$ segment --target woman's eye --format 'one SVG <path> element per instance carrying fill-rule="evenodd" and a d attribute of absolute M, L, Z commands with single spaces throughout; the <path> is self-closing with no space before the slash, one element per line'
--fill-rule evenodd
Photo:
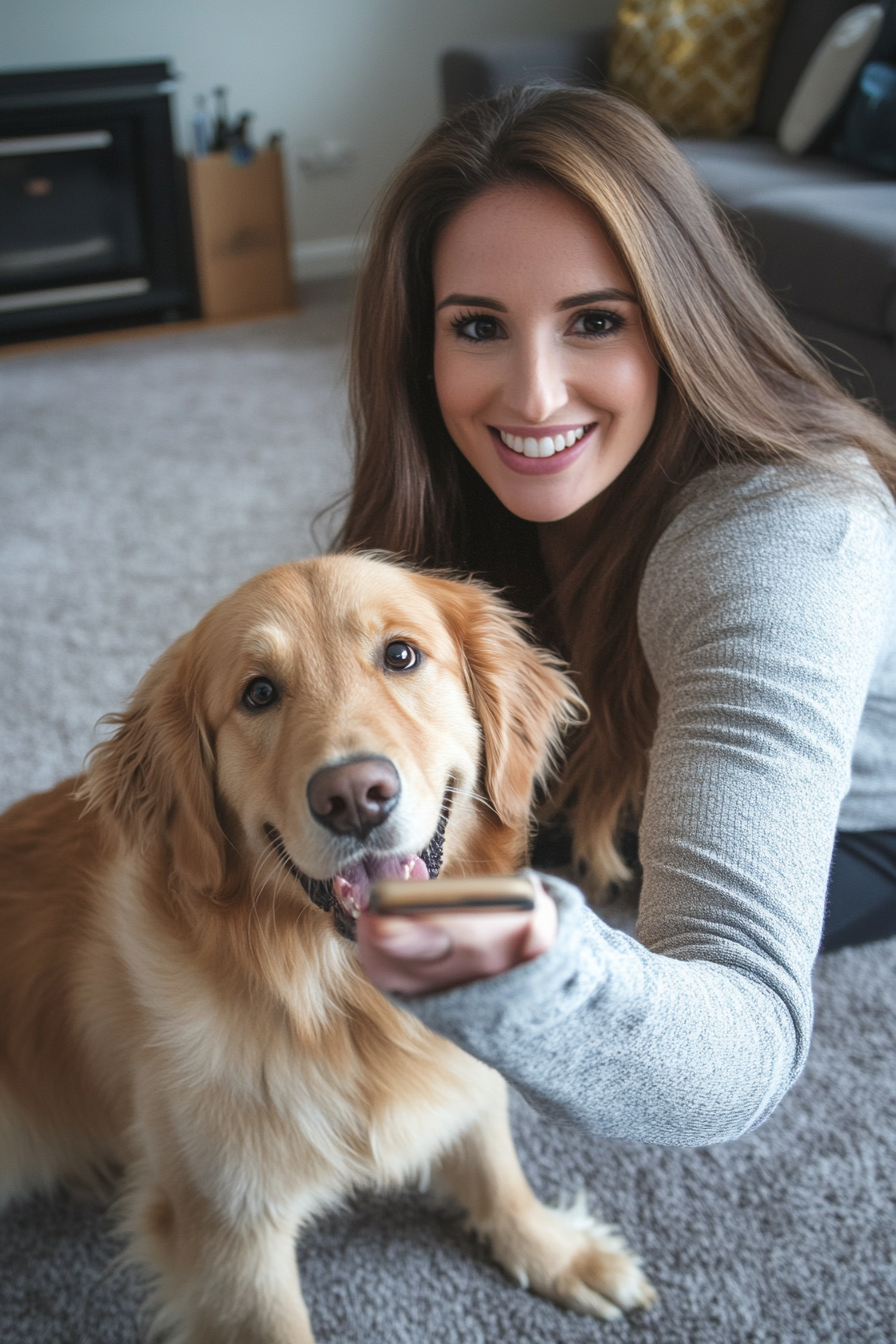
<path fill-rule="evenodd" d="M 473 316 L 463 315 L 451 322 L 453 329 L 461 339 L 474 342 L 484 342 L 496 339 L 501 335 L 501 328 L 497 319 L 488 315 L 479 315 Z"/>
<path fill-rule="evenodd" d="M 572 330 L 573 334 L 588 336 L 607 336 L 620 329 L 624 324 L 624 319 L 618 314 L 610 311 L 592 310 L 577 315 L 573 324 Z"/>
<path fill-rule="evenodd" d="M 421 652 L 405 641 L 401 640 L 390 641 L 384 652 L 384 663 L 386 668 L 391 671 L 407 671 L 419 665 L 421 658 Z"/>
<path fill-rule="evenodd" d="M 279 694 L 276 687 L 269 679 L 262 677 L 257 677 L 250 682 L 244 691 L 241 702 L 246 709 L 253 710 L 260 710 L 268 708 L 278 700 Z"/>

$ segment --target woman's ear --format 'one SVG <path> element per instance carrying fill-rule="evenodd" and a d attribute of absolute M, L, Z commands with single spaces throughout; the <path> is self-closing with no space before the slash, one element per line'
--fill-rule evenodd
<path fill-rule="evenodd" d="M 484 788 L 504 824 L 524 828 L 529 820 L 536 786 L 544 784 L 560 761 L 563 733 L 586 719 L 587 709 L 569 677 L 562 672 L 559 659 L 529 642 L 521 618 L 483 586 L 472 582 L 450 585 L 457 607 L 454 624 L 462 646 L 467 689 L 483 731 L 485 755 Z"/>
<path fill-rule="evenodd" d="M 223 884 L 225 869 L 225 838 L 215 810 L 214 779 L 214 753 L 209 735 L 194 707 L 197 695 L 190 672 L 189 636 L 183 636 L 148 670 L 124 713 L 105 716 L 101 722 L 117 726 L 113 737 L 92 749 L 80 795 L 95 810 L 112 823 L 128 844 L 144 851 L 151 843 L 164 843 L 170 851 L 172 867 L 187 885 L 204 894 L 214 894 Z"/>

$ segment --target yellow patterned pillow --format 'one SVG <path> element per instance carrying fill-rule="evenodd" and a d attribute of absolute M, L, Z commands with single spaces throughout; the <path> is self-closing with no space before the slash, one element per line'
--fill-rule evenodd
<path fill-rule="evenodd" d="M 783 0 L 621 0 L 613 36 L 609 71 L 610 83 L 624 91 L 666 129 L 676 135 L 733 136 L 751 123 L 770 46 L 783 8 Z"/>

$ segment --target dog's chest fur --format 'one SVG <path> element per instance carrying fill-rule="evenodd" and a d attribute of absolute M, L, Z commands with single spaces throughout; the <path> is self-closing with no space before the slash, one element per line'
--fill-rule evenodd
<path fill-rule="evenodd" d="M 143 899 L 141 863 L 119 859 L 103 885 L 111 935 L 98 954 L 93 942 L 89 1001 L 82 1003 L 81 1025 L 92 1055 L 108 1069 L 111 1050 L 119 1061 L 119 1086 L 131 1097 L 127 1110 L 169 1133 L 175 1147 L 188 1132 L 201 1133 L 208 1148 L 208 1163 L 194 1153 L 190 1167 L 205 1167 L 219 1199 L 232 1180 L 232 1198 L 266 1200 L 298 1189 L 327 1191 L 327 1201 L 358 1185 L 401 1183 L 420 1172 L 470 1121 L 486 1067 L 430 1032 L 381 996 L 359 972 L 354 948 L 336 934 L 329 916 L 317 910 L 223 911 L 213 935 L 206 920 L 200 936 L 172 912 Z M 129 983 L 131 1008 L 125 1016 L 134 1040 L 122 1047 L 122 1013 L 113 1023 L 94 1011 L 97 1003 L 119 997 L 122 983 Z M 248 1167 L 264 1179 L 251 1196 L 239 1174 Z"/>

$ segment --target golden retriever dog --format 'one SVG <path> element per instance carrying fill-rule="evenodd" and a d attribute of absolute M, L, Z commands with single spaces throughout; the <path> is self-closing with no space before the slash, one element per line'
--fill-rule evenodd
<path fill-rule="evenodd" d="M 309 1344 L 313 1336 L 298 1280 L 294 1243 L 303 1226 L 355 1190 L 425 1179 L 459 1201 L 501 1265 L 521 1284 L 577 1311 L 607 1317 L 651 1301 L 652 1291 L 620 1239 L 578 1209 L 558 1211 L 539 1204 L 521 1172 L 508 1125 L 505 1082 L 495 1072 L 428 1030 L 367 981 L 348 933 L 375 877 L 512 872 L 525 862 L 532 798 L 581 702 L 550 656 L 530 646 L 512 614 L 486 590 L 352 554 L 284 565 L 248 581 L 163 654 L 89 760 L 86 774 L 14 805 L 0 820 L 0 1197 L 109 1170 L 124 1173 L 120 1206 L 130 1254 L 155 1282 L 158 1330 L 188 1344 Z"/>

